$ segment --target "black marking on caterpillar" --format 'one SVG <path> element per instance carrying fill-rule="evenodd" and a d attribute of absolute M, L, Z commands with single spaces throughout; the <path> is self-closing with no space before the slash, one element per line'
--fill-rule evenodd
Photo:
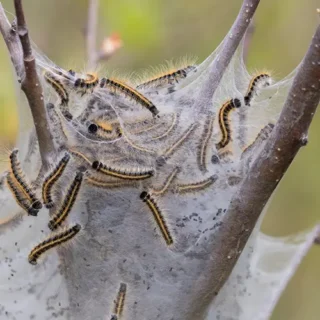
<path fill-rule="evenodd" d="M 221 138 L 220 142 L 216 144 L 216 148 L 219 149 L 223 148 L 228 145 L 231 140 L 231 132 L 229 116 L 231 111 L 237 108 L 241 107 L 241 103 L 239 99 L 232 99 L 223 104 L 219 111 L 219 125 L 221 132 L 222 137 Z"/>
<path fill-rule="evenodd" d="M 11 171 L 13 176 L 22 192 L 24 193 L 26 197 L 31 203 L 32 208 L 38 210 L 42 209 L 42 204 L 41 202 L 36 196 L 31 187 L 26 180 L 20 164 L 20 161 L 18 159 L 18 149 L 14 149 L 10 155 L 10 161 Z"/>
<path fill-rule="evenodd" d="M 50 249 L 58 246 L 65 242 L 69 241 L 70 240 L 81 230 L 81 225 L 77 224 L 72 227 L 64 231 L 55 234 L 50 237 L 42 242 L 32 249 L 28 257 L 29 264 L 36 265 L 37 261 L 40 256 L 44 253 Z"/>
<path fill-rule="evenodd" d="M 139 92 L 133 88 L 122 82 L 121 81 L 109 78 L 102 78 L 100 82 L 100 87 L 109 89 L 108 88 L 114 91 L 114 92 L 118 92 L 117 91 L 121 93 L 125 96 L 135 101 L 136 103 L 141 105 L 149 110 L 153 115 L 153 116 L 157 116 L 159 112 L 155 105 L 152 102 Z"/>
<path fill-rule="evenodd" d="M 106 175 L 121 179 L 128 180 L 142 180 L 150 178 L 154 175 L 154 170 L 150 168 L 137 170 L 132 170 L 120 168 L 116 168 L 106 165 L 99 161 L 95 161 L 91 164 L 93 169 Z"/>
<path fill-rule="evenodd" d="M 55 205 L 54 204 L 51 193 L 52 193 L 52 189 L 55 183 L 56 183 L 63 173 L 70 159 L 70 154 L 66 153 L 45 179 L 42 186 L 42 194 L 43 202 L 47 209 L 51 208 Z"/>
<path fill-rule="evenodd" d="M 49 222 L 48 227 L 52 230 L 56 229 L 57 228 L 64 222 L 71 210 L 77 198 L 81 185 L 83 178 L 83 173 L 78 171 L 74 179 L 70 185 L 63 200 L 62 204 L 58 211 L 54 214 Z"/>
<path fill-rule="evenodd" d="M 173 244 L 173 239 L 166 223 L 163 215 L 158 205 L 155 200 L 150 194 L 145 191 L 143 191 L 140 195 L 140 199 L 147 204 L 147 205 L 151 211 L 156 222 L 158 226 L 165 241 L 168 246 Z"/>

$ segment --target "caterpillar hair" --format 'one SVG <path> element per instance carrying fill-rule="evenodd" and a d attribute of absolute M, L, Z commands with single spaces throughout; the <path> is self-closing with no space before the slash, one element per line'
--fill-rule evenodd
<path fill-rule="evenodd" d="M 40 200 L 38 199 L 33 191 L 31 186 L 29 186 L 26 180 L 23 172 L 21 168 L 20 162 L 18 159 L 18 149 L 14 149 L 11 153 L 10 155 L 10 159 L 11 171 L 13 176 L 22 192 L 24 193 L 26 197 L 31 203 L 32 208 L 38 210 L 42 209 L 42 204 Z"/>
<path fill-rule="evenodd" d="M 156 222 L 166 243 L 168 246 L 173 244 L 173 239 L 169 230 L 159 207 L 155 200 L 148 192 L 144 191 L 140 194 L 140 199 L 147 204 L 147 205 L 151 211 Z"/>
<path fill-rule="evenodd" d="M 125 300 L 127 288 L 127 284 L 123 283 L 120 283 L 120 286 L 116 300 L 113 302 L 115 303 L 114 308 L 114 314 L 117 316 L 121 316 L 122 314 Z"/>
<path fill-rule="evenodd" d="M 229 116 L 230 116 L 230 112 L 235 109 L 241 107 L 241 103 L 239 99 L 235 98 L 237 99 L 232 99 L 223 104 L 219 111 L 219 125 L 221 133 L 221 140 L 216 144 L 216 148 L 219 149 L 223 148 L 228 145 L 231 140 L 231 132 Z"/>
<path fill-rule="evenodd" d="M 212 135 L 213 130 L 214 118 L 211 114 L 205 124 L 202 136 L 200 141 L 198 153 L 198 164 L 201 171 L 207 171 L 207 162 L 206 164 L 207 153 L 209 142 Z"/>
<path fill-rule="evenodd" d="M 150 178 L 154 175 L 154 170 L 150 168 L 138 170 L 133 170 L 118 168 L 114 168 L 106 165 L 99 161 L 95 161 L 91 164 L 93 169 L 106 175 L 121 179 L 128 180 L 142 180 Z"/>
<path fill-rule="evenodd" d="M 36 265 L 38 260 L 41 255 L 50 249 L 51 249 L 60 245 L 65 242 L 69 241 L 70 240 L 81 230 L 81 225 L 77 224 L 63 231 L 55 234 L 51 236 L 50 237 L 39 244 L 32 249 L 28 257 L 29 264 Z"/>
<path fill-rule="evenodd" d="M 56 92 L 60 98 L 61 100 L 60 104 L 64 106 L 68 105 L 69 99 L 69 95 L 67 91 L 61 81 L 52 73 L 48 71 L 44 73 L 44 79 L 45 79 L 47 83 L 49 83 Z"/>
<path fill-rule="evenodd" d="M 54 202 L 53 202 L 51 193 L 54 185 L 56 183 L 63 173 L 70 159 L 70 154 L 66 153 L 45 179 L 42 186 L 42 194 L 43 202 L 47 209 L 54 207 L 52 206 L 54 206 Z"/>
<path fill-rule="evenodd" d="M 204 180 L 197 182 L 186 184 L 181 184 L 177 185 L 176 191 L 181 194 L 182 194 L 201 191 L 212 185 L 214 183 L 215 183 L 218 178 L 218 177 L 216 174 Z"/>
<path fill-rule="evenodd" d="M 245 104 L 245 105 L 250 106 L 250 104 L 255 95 L 257 95 L 259 90 L 261 88 L 269 86 L 271 83 L 271 77 L 269 74 L 265 73 L 261 73 L 251 79 L 247 92 L 244 98 Z"/>
<path fill-rule="evenodd" d="M 124 96 L 129 98 L 133 100 L 138 104 L 148 109 L 153 115 L 153 116 L 157 116 L 159 112 L 155 105 L 143 95 L 136 90 L 121 81 L 109 78 L 102 78 L 100 82 L 100 87 L 103 88 L 110 89 L 115 92 L 119 92 L 123 94 Z"/>
<path fill-rule="evenodd" d="M 77 198 L 81 185 L 83 178 L 83 173 L 78 171 L 74 179 L 70 185 L 63 200 L 62 204 L 58 211 L 54 214 L 52 218 L 49 222 L 48 226 L 51 230 L 55 230 L 57 228 L 64 222 L 71 210 Z"/>
<path fill-rule="evenodd" d="M 23 195 L 19 189 L 19 187 L 16 183 L 11 173 L 8 173 L 6 177 L 6 181 L 9 189 L 13 195 L 16 202 L 20 207 L 28 213 L 28 215 L 37 216 L 39 210 L 32 208 L 32 207 L 29 200 L 23 196 Z"/>
<path fill-rule="evenodd" d="M 167 73 L 157 77 L 151 79 L 143 83 L 140 84 L 135 88 L 140 89 L 144 89 L 153 88 L 164 85 L 172 85 L 175 83 L 179 83 L 180 80 L 185 79 L 190 72 L 196 69 L 196 66 L 192 65 L 190 65 L 186 67 L 185 68 L 173 70 L 169 70 Z"/>
<path fill-rule="evenodd" d="M 166 179 L 163 184 L 163 186 L 159 189 L 153 189 L 151 192 L 152 195 L 161 196 L 159 195 L 164 195 L 167 191 L 170 185 L 176 177 L 179 171 L 179 167 L 176 167 Z"/>

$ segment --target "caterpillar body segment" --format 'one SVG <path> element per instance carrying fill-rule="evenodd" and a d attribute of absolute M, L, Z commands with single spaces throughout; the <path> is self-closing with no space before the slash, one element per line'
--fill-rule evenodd
<path fill-rule="evenodd" d="M 83 178 L 83 173 L 78 171 L 74 179 L 70 185 L 62 202 L 62 204 L 57 212 L 54 214 L 49 222 L 48 227 L 52 230 L 54 230 L 58 228 L 66 219 L 71 211 L 74 204 L 77 198 L 81 185 Z"/>
<path fill-rule="evenodd" d="M 20 190 L 14 178 L 11 173 L 7 173 L 6 180 L 8 187 L 12 194 L 16 202 L 23 210 L 27 212 L 28 215 L 37 216 L 39 210 L 33 208 L 30 202 Z"/>
<path fill-rule="evenodd" d="M 177 166 L 165 180 L 161 188 L 157 189 L 152 189 L 151 194 L 154 195 L 158 196 L 163 195 L 167 192 L 174 179 L 175 179 L 180 170 L 179 166 L 178 168 Z"/>
<path fill-rule="evenodd" d="M 271 76 L 267 73 L 260 73 L 251 79 L 247 92 L 244 98 L 244 101 L 246 106 L 250 106 L 250 104 L 253 99 L 257 94 L 258 96 L 259 91 L 262 88 L 269 86 L 271 83 Z"/>
<path fill-rule="evenodd" d="M 100 88 L 103 88 L 111 90 L 112 92 L 119 93 L 123 94 L 124 96 L 133 100 L 138 104 L 148 109 L 153 115 L 153 116 L 157 116 L 159 112 L 155 105 L 152 102 L 139 92 L 133 88 L 121 81 L 109 78 L 102 78 L 100 82 Z"/>
<path fill-rule="evenodd" d="M 19 188 L 25 195 L 27 199 L 31 202 L 31 205 L 33 209 L 39 210 L 43 207 L 41 202 L 36 196 L 32 188 L 28 183 L 25 178 L 25 176 L 22 170 L 20 162 L 18 159 L 18 149 L 15 149 L 11 152 L 10 157 L 10 163 L 12 175 L 16 181 Z"/>
<path fill-rule="evenodd" d="M 201 139 L 198 147 L 198 151 L 197 158 L 199 167 L 201 171 L 207 171 L 207 164 L 206 162 L 209 144 L 209 142 L 211 138 L 213 132 L 214 118 L 213 116 L 209 116 L 209 117 L 206 121 Z"/>
<path fill-rule="evenodd" d="M 86 74 L 85 78 L 77 78 L 74 82 L 74 86 L 76 89 L 80 89 L 83 95 L 87 92 L 87 90 L 91 89 L 92 92 L 99 83 L 99 79 L 97 74 L 95 73 L 90 73 L 90 72 Z"/>
<path fill-rule="evenodd" d="M 44 73 L 44 78 L 48 84 L 52 85 L 51 86 L 61 99 L 60 104 L 60 105 L 65 106 L 67 106 L 69 102 L 69 96 L 68 92 L 61 81 L 59 80 L 57 76 L 56 76 L 52 73 L 48 71 Z"/>
<path fill-rule="evenodd" d="M 114 313 L 117 317 L 121 317 L 122 313 L 123 313 L 123 309 L 125 301 L 127 289 L 127 284 L 123 283 L 120 283 L 120 286 L 116 300 L 114 302 Z"/>
<path fill-rule="evenodd" d="M 182 80 L 185 79 L 190 72 L 196 69 L 196 66 L 192 65 L 189 65 L 184 68 L 173 70 L 169 70 L 168 72 L 161 75 L 157 77 L 152 78 L 140 84 L 135 88 L 140 89 L 156 88 L 160 86 L 168 85 L 172 85 L 176 83 L 178 83 Z"/>
<path fill-rule="evenodd" d="M 70 156 L 67 152 L 63 157 L 53 169 L 45 179 L 42 186 L 42 194 L 43 202 L 47 209 L 54 207 L 54 203 L 52 197 L 52 189 L 55 183 L 56 183 L 63 173 L 70 159 Z"/>
<path fill-rule="evenodd" d="M 193 182 L 185 184 L 181 184 L 177 185 L 176 191 L 180 194 L 191 193 L 193 193 L 201 191 L 207 188 L 217 181 L 218 177 L 216 174 L 204 180 Z"/>
<path fill-rule="evenodd" d="M 133 181 L 134 180 L 142 180 L 150 178 L 154 175 L 154 170 L 150 168 L 144 169 L 138 169 L 136 170 L 120 168 L 116 168 L 106 165 L 99 161 L 94 161 L 92 164 L 92 168 L 98 172 L 100 172 L 106 175 L 116 178 Z"/>
<path fill-rule="evenodd" d="M 154 197 L 149 193 L 145 191 L 143 191 L 140 195 L 140 199 L 146 204 L 152 213 L 153 216 L 156 222 L 165 241 L 168 246 L 172 245 L 173 243 L 173 239 L 163 215 L 161 210 L 158 205 Z"/>
<path fill-rule="evenodd" d="M 221 133 L 221 140 L 215 145 L 218 150 L 225 147 L 230 143 L 232 139 L 231 135 L 230 116 L 231 111 L 235 110 L 237 108 L 241 107 L 241 103 L 239 99 L 235 98 L 237 99 L 232 99 L 223 104 L 219 111 L 219 125 Z"/>
<path fill-rule="evenodd" d="M 197 124 L 194 123 L 190 125 L 182 134 L 170 147 L 168 147 L 160 157 L 161 158 L 164 160 L 166 160 L 172 156 L 183 144 L 195 130 L 197 128 Z"/>
<path fill-rule="evenodd" d="M 28 260 L 30 264 L 35 265 L 37 264 L 39 257 L 47 251 L 64 243 L 70 240 L 81 230 L 81 226 L 77 223 L 76 225 L 61 232 L 55 234 L 51 236 L 50 237 L 39 244 L 32 249 L 28 257 Z"/>

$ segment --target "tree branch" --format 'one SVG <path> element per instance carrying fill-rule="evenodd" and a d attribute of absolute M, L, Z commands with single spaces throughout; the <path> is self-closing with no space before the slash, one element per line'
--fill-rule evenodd
<path fill-rule="evenodd" d="M 213 248 L 212 255 L 216 262 L 214 278 L 210 281 L 217 284 L 215 290 L 219 291 L 235 264 L 252 231 L 261 212 L 300 148 L 307 143 L 308 129 L 320 100 L 320 27 L 318 27 L 308 51 L 295 77 L 279 119 L 264 148 L 253 163 L 250 173 L 243 182 L 239 190 L 233 198 L 219 233 L 215 238 L 215 243 L 222 244 Z"/>
<path fill-rule="evenodd" d="M 99 0 L 89 0 L 88 15 L 86 33 L 86 41 L 87 53 L 88 67 L 91 71 L 95 67 L 97 60 L 96 43 L 97 33 L 98 11 L 99 4 Z"/>
<path fill-rule="evenodd" d="M 20 39 L 22 50 L 14 50 L 20 45 L 17 43 L 18 38 L 13 27 L 11 28 L 8 34 L 8 20 L 3 18 L 4 14 L 2 6 L 0 9 L 1 25 L 1 30 L 16 70 L 18 77 L 22 77 L 21 88 L 24 92 L 27 98 L 33 118 L 38 139 L 42 162 L 44 167 L 47 167 L 49 163 L 48 155 L 54 151 L 54 147 L 49 130 L 44 104 L 42 88 L 37 73 L 35 59 L 33 55 L 23 10 L 21 0 L 15 0 L 14 2 L 17 19 L 17 33 Z M 23 54 L 24 73 L 21 68 L 20 63 Z"/>
<path fill-rule="evenodd" d="M 221 51 L 211 64 L 209 68 L 209 75 L 206 80 L 203 84 L 203 87 L 195 104 L 200 111 L 206 107 L 211 100 L 216 90 L 219 85 L 223 75 L 229 64 L 244 35 L 261 0 L 244 0 L 238 16 L 229 32 L 229 36 L 225 38 Z"/>

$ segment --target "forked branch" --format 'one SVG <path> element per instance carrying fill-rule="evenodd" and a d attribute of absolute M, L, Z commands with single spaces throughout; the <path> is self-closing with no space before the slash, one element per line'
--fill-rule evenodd
<path fill-rule="evenodd" d="M 220 231 L 215 240 L 220 245 L 212 248 L 212 256 L 216 259 L 214 278 L 210 280 L 216 285 L 215 290 L 219 291 L 233 268 L 253 229 L 261 212 L 300 148 L 306 144 L 307 140 L 308 130 L 320 100 L 320 25 L 317 29 L 307 53 L 295 77 L 279 119 L 273 131 L 264 148 L 253 163 L 250 173 L 243 182 L 240 188 L 233 198 Z"/>

